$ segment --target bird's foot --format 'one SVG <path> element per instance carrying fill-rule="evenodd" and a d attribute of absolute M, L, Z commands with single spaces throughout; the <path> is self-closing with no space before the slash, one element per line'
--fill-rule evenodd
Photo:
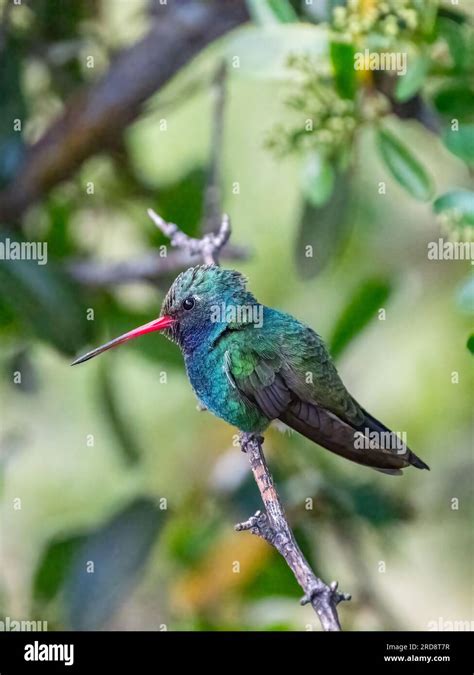
<path fill-rule="evenodd" d="M 242 452 L 246 453 L 249 445 L 254 441 L 260 445 L 262 445 L 264 441 L 264 437 L 257 433 L 251 432 L 247 432 L 239 431 L 239 441 Z"/>
<path fill-rule="evenodd" d="M 199 401 L 198 400 L 196 407 L 196 409 L 200 412 L 207 411 L 208 409 L 206 406 Z"/>

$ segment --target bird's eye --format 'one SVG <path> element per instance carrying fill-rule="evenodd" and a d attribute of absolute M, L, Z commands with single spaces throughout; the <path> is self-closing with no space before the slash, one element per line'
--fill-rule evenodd
<path fill-rule="evenodd" d="M 183 309 L 188 310 L 192 310 L 195 305 L 195 301 L 194 297 L 190 296 L 190 297 L 184 299 L 182 303 L 182 305 Z"/>

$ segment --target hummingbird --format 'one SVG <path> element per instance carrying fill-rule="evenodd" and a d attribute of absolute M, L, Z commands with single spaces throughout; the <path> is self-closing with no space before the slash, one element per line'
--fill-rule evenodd
<path fill-rule="evenodd" d="M 272 421 L 278 420 L 317 444 L 356 463 L 390 474 L 400 474 L 402 468 L 412 465 L 420 469 L 430 468 L 408 448 L 402 440 L 363 408 L 351 395 L 344 385 L 321 337 L 308 326 L 290 315 L 259 303 L 247 287 L 247 280 L 240 272 L 213 265 L 198 265 L 183 272 L 175 279 L 164 300 L 159 318 L 126 333 L 76 359 L 72 365 L 84 362 L 110 349 L 142 335 L 159 331 L 178 345 L 182 353 L 188 377 L 201 406 L 244 432 L 258 434 L 264 432 Z"/>

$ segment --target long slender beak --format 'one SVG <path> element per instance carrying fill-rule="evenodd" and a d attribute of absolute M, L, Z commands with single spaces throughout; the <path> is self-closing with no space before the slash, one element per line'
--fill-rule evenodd
<path fill-rule="evenodd" d="M 71 365 L 76 365 L 84 362 L 108 350 L 125 342 L 145 334 L 166 329 L 172 325 L 175 321 L 172 317 L 165 315 L 146 324 L 132 330 L 89 352 L 75 360 Z"/>

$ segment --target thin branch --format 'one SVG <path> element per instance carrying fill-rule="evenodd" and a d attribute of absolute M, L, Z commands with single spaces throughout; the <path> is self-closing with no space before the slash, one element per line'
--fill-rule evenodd
<path fill-rule="evenodd" d="M 255 515 L 234 527 L 237 531 L 248 530 L 264 539 L 270 544 L 275 547 L 284 558 L 304 592 L 301 604 L 310 603 L 318 616 L 324 631 L 339 631 L 341 628 L 337 612 L 337 606 L 339 602 L 350 599 L 350 595 L 337 592 L 338 585 L 336 581 L 328 585 L 316 576 L 304 556 L 296 541 L 293 533 L 287 521 L 283 507 L 266 462 L 262 446 L 264 438 L 252 434 L 242 433 L 240 437 L 241 448 L 247 455 L 265 507 L 265 512 L 257 511 Z"/>
<path fill-rule="evenodd" d="M 218 257 L 222 249 L 229 239 L 231 232 L 231 226 L 229 217 L 223 213 L 221 224 L 219 229 L 216 233 L 211 232 L 199 239 L 190 237 L 180 230 L 176 224 L 165 221 L 151 209 L 148 209 L 147 213 L 163 234 L 169 238 L 172 246 L 185 250 L 192 256 L 200 255 L 206 264 L 218 264 Z"/>
<path fill-rule="evenodd" d="M 328 585 L 315 575 L 298 545 L 286 518 L 285 513 L 271 474 L 266 463 L 262 446 L 263 438 L 254 434 L 240 433 L 240 446 L 247 456 L 265 508 L 264 512 L 259 511 L 246 521 L 235 526 L 237 531 L 248 530 L 264 539 L 273 546 L 284 558 L 304 592 L 301 604 L 310 603 L 320 620 L 322 626 L 325 631 L 341 631 L 337 610 L 339 602 L 350 599 L 350 595 L 338 593 L 336 581 Z M 218 258 L 222 248 L 229 239 L 231 232 L 230 219 L 224 215 L 219 230 L 215 233 L 207 233 L 200 240 L 190 237 L 181 231 L 176 224 L 166 222 L 150 208 L 147 212 L 157 226 L 170 240 L 172 245 L 191 255 L 201 255 L 206 264 L 218 264 Z"/>

